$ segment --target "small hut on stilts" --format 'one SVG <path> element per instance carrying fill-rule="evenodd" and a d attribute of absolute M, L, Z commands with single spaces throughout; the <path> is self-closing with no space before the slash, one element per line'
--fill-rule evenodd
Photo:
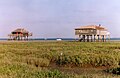
<path fill-rule="evenodd" d="M 26 30 L 23 28 L 19 28 L 11 32 L 11 34 L 8 34 L 9 38 L 9 40 L 28 40 L 30 35 L 31 37 L 32 35 L 32 33 L 30 33 Z"/>
<path fill-rule="evenodd" d="M 97 25 L 94 25 L 82 26 L 80 27 L 75 29 L 75 35 L 78 36 L 79 40 L 80 41 L 87 42 L 85 41 L 89 42 L 93 42 L 98 41 L 99 42 L 100 41 L 104 42 L 107 40 L 105 39 L 110 39 L 110 34 L 106 28 L 101 26 L 100 23 L 97 27 Z"/>

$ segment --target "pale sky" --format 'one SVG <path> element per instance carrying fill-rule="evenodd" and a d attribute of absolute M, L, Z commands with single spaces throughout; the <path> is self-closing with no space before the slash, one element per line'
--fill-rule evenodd
<path fill-rule="evenodd" d="M 72 38 L 75 36 L 74 33 L 74 28 L 81 26 L 90 25 L 96 25 L 100 24 L 106 27 L 110 31 L 111 35 L 111 37 L 120 37 L 120 0 L 0 0 L 0 38 L 7 38 L 9 33 L 17 28 L 24 28 L 28 30 L 33 33 L 34 36 L 32 37 L 36 38 L 40 38 L 57 37 L 61 37 L 68 38 L 66 37 Z"/>

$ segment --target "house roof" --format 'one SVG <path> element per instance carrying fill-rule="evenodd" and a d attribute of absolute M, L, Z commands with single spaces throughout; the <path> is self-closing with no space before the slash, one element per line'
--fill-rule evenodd
<path fill-rule="evenodd" d="M 74 29 L 76 30 L 83 29 L 91 29 L 104 30 L 108 30 L 106 28 L 102 26 L 93 25 L 90 25 L 86 26 L 82 26 L 78 28 Z"/>
<path fill-rule="evenodd" d="M 23 28 L 19 28 L 11 32 L 19 32 L 26 33 L 30 33 L 28 31 Z"/>

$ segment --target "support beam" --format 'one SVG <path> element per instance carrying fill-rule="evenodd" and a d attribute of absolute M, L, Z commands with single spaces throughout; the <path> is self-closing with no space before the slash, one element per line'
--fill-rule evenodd
<path fill-rule="evenodd" d="M 89 42 L 89 35 L 87 35 L 87 42 Z"/>
<path fill-rule="evenodd" d="M 100 39 L 100 38 L 98 34 L 97 37 L 98 35 L 98 43 Z"/>
<path fill-rule="evenodd" d="M 81 35 L 79 35 L 79 39 L 77 40 L 81 41 Z"/>
<path fill-rule="evenodd" d="M 83 40 L 85 43 L 85 35 L 83 35 Z"/>
<path fill-rule="evenodd" d="M 28 34 L 27 36 L 27 42 L 28 40 Z"/>
<path fill-rule="evenodd" d="M 98 41 L 102 42 L 102 35 L 100 35 L 99 38 L 100 40 Z"/>
<path fill-rule="evenodd" d="M 103 43 L 105 39 L 104 38 L 104 34 L 102 37 L 102 38 Z"/>
<path fill-rule="evenodd" d="M 93 42 L 92 35 L 90 35 L 91 37 L 91 42 Z"/>
<path fill-rule="evenodd" d="M 95 39 L 96 35 L 94 35 L 94 42 L 96 41 L 96 37 Z"/>

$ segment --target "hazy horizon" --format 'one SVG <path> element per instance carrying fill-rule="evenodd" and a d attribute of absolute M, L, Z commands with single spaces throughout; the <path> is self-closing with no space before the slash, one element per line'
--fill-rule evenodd
<path fill-rule="evenodd" d="M 0 3 L 0 38 L 5 38 L 9 37 L 7 35 L 12 31 L 18 28 L 24 28 L 28 30 L 33 33 L 33 38 L 48 38 L 52 37 L 56 38 L 74 38 L 75 36 L 74 32 L 74 28 L 81 26 L 92 25 L 96 25 L 100 24 L 105 27 L 110 31 L 111 35 L 111 37 L 118 38 L 120 38 L 120 21 L 119 23 L 120 17 L 120 4 L 119 6 L 120 0 L 10 0 L 12 1 L 5 0 L 1 0 Z"/>

